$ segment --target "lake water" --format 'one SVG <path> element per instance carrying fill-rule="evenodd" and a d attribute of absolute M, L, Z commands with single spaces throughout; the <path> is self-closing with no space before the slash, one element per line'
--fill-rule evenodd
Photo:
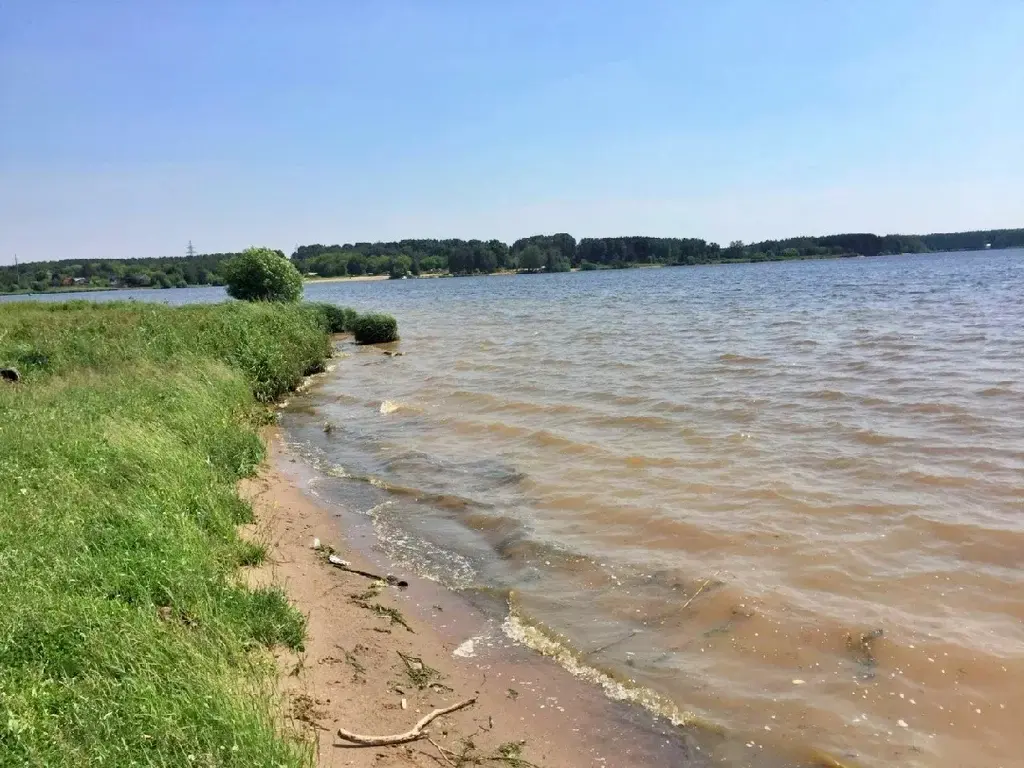
<path fill-rule="evenodd" d="M 666 717 L 701 721 L 772 748 L 815 751 L 863 766 L 1024 766 L 1024 331 L 1024 251 L 863 259 L 504 277 L 321 284 L 307 288 L 307 298 L 394 313 L 400 321 L 402 357 L 351 345 L 331 375 L 284 414 L 285 433 L 333 483 L 339 500 L 372 516 L 382 547 L 393 557 L 484 602 L 511 606 L 507 634 L 559 656 L 563 663 Z M 221 290 L 148 291 L 164 301 L 220 299 Z"/>

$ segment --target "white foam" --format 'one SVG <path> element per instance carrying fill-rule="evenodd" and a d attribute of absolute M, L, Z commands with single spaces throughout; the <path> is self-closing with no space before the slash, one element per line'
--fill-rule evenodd
<path fill-rule="evenodd" d="M 526 646 L 552 659 L 574 676 L 587 682 L 600 686 L 606 695 L 613 700 L 626 701 L 638 705 L 678 726 L 694 722 L 697 718 L 692 713 L 680 710 L 676 704 L 667 698 L 643 686 L 621 682 L 605 672 L 585 664 L 567 647 L 554 640 L 537 628 L 530 625 L 511 612 L 502 625 L 503 632 L 511 640 Z"/>
<path fill-rule="evenodd" d="M 458 646 L 452 653 L 453 656 L 463 658 L 471 658 L 476 655 L 475 646 L 476 638 L 469 638 Z"/>

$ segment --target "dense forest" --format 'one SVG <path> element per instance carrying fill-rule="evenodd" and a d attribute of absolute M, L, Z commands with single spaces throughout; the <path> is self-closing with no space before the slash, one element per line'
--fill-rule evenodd
<path fill-rule="evenodd" d="M 640 265 L 687 265 L 736 262 L 752 262 L 1024 247 L 1024 228 L 921 235 L 880 235 L 861 233 L 769 240 L 754 243 L 732 242 L 726 246 L 696 238 L 617 237 L 576 239 L 568 234 L 540 235 L 519 239 L 510 246 L 498 240 L 424 239 L 338 245 L 313 244 L 298 247 L 290 257 L 299 270 L 307 276 L 331 277 L 370 275 L 470 274 L 514 270 L 533 272 L 621 268 Z M 117 260 L 67 260 L 0 267 L 0 293 L 121 287 L 177 287 L 220 283 L 221 263 L 235 254 L 220 253 L 186 257 L 148 258 Z"/>

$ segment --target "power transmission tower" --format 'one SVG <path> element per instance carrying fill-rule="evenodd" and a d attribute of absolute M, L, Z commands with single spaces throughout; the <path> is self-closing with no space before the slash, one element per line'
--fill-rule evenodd
<path fill-rule="evenodd" d="M 195 257 L 196 253 L 191 240 L 190 240 L 187 247 L 186 254 L 187 257 L 190 258 Z"/>

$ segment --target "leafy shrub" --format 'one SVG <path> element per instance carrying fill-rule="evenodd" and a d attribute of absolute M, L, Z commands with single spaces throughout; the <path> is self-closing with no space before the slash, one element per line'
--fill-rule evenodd
<path fill-rule="evenodd" d="M 297 302 L 301 296 L 303 288 L 301 275 L 291 262 L 277 252 L 270 249 L 252 247 L 226 262 L 223 269 L 228 294 L 234 298 L 249 301 L 270 301 Z"/>
<path fill-rule="evenodd" d="M 358 316 L 352 327 L 357 342 L 361 344 L 376 344 L 397 341 L 399 338 L 396 318 L 385 314 L 372 313 Z"/>
<path fill-rule="evenodd" d="M 317 302 L 307 305 L 317 313 L 321 322 L 328 333 L 337 333 L 350 332 L 358 315 L 353 309 L 324 302 Z"/>

